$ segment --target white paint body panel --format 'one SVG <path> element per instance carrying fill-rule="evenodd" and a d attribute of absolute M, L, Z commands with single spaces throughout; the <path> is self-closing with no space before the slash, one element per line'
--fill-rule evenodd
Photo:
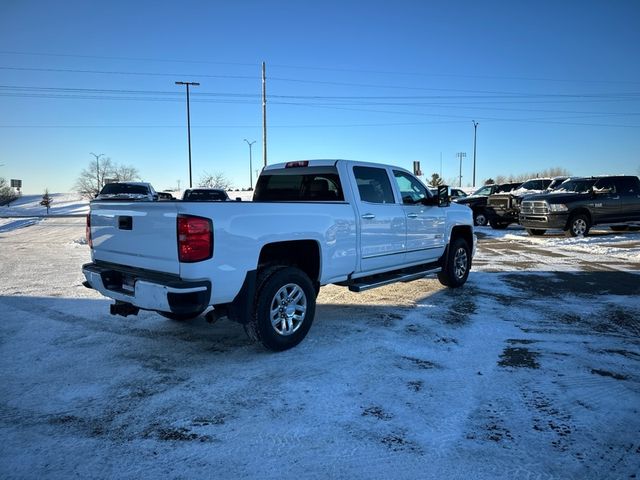
<path fill-rule="evenodd" d="M 310 166 L 335 165 L 341 178 L 345 202 L 97 202 L 91 202 L 91 218 L 93 245 L 92 260 L 178 275 L 183 280 L 210 280 L 212 286 L 211 305 L 231 302 L 239 292 L 248 271 L 256 270 L 263 246 L 276 242 L 308 240 L 318 243 L 320 254 L 320 285 L 328 284 L 436 260 L 441 256 L 449 240 L 451 229 L 457 225 L 472 226 L 471 209 L 453 204 L 446 208 L 402 205 L 399 193 L 395 190 L 396 204 L 375 205 L 361 202 L 353 178 L 353 166 L 362 165 L 387 169 L 392 176 L 392 167 L 377 164 L 341 161 L 311 161 Z M 214 244 L 212 259 L 195 263 L 178 262 L 176 217 L 182 213 L 212 219 Z M 132 230 L 118 229 L 118 216 L 132 216 Z M 161 299 L 137 300 L 139 306 L 154 309 L 152 305 L 163 304 Z M 101 293 L 112 298 L 123 300 L 104 288 L 100 281 Z M 361 218 L 371 210 L 378 219 L 371 221 Z M 283 168 L 282 164 L 269 166 L 264 173 Z"/>

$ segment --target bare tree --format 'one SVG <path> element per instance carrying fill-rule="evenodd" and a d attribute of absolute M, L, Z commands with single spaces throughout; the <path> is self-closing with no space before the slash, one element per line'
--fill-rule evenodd
<path fill-rule="evenodd" d="M 0 205 L 8 205 L 19 197 L 18 193 L 11 187 L 3 177 L 0 177 Z"/>
<path fill-rule="evenodd" d="M 215 188 L 227 190 L 231 189 L 231 181 L 221 172 L 215 172 L 211 174 L 205 171 L 201 177 L 199 181 L 198 186 L 206 188 Z"/>
<path fill-rule="evenodd" d="M 124 165 L 114 165 L 113 173 L 115 178 L 120 182 L 132 181 L 136 181 L 140 180 L 140 176 L 138 171 L 136 167 Z"/>
<path fill-rule="evenodd" d="M 430 185 L 435 187 L 436 186 L 442 185 L 444 184 L 444 180 L 442 179 L 438 173 L 433 173 L 431 176 Z"/>
<path fill-rule="evenodd" d="M 140 177 L 137 169 L 132 166 L 115 164 L 110 158 L 107 157 L 100 160 L 98 164 L 92 161 L 89 163 L 88 167 L 82 170 L 75 184 L 75 190 L 81 194 L 84 198 L 94 198 L 100 191 L 105 184 L 107 179 L 114 179 L 118 181 L 132 181 L 139 180 Z"/>

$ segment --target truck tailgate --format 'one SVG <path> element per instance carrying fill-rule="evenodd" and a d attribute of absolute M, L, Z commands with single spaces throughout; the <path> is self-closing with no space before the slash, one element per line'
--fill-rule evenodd
<path fill-rule="evenodd" d="M 179 274 L 179 267 L 177 244 L 177 208 L 175 202 L 121 202 L 109 201 L 99 202 L 93 201 L 91 205 L 91 227 L 94 261 L 103 261 L 133 267 L 174 274 Z"/>

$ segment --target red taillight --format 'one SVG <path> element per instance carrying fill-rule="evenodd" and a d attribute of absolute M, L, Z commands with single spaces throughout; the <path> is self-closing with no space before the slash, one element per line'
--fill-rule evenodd
<path fill-rule="evenodd" d="M 184 215 L 177 216 L 178 244 L 178 253 L 180 262 L 190 263 L 202 261 L 212 257 L 213 249 L 213 232 L 211 220 L 200 217 Z"/>
<path fill-rule="evenodd" d="M 93 246 L 91 234 L 91 218 L 90 213 L 88 213 L 86 219 L 86 240 L 90 248 L 93 248 Z"/>

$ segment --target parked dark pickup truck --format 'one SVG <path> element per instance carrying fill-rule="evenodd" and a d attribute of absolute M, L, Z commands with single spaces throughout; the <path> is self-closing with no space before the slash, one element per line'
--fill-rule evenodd
<path fill-rule="evenodd" d="M 497 193 L 508 192 L 518 187 L 522 184 L 519 182 L 515 183 L 493 184 L 485 185 L 473 193 L 473 194 L 463 198 L 453 199 L 456 203 L 468 206 L 473 212 L 474 224 L 478 226 L 485 226 L 488 222 L 488 217 L 486 211 L 487 200 L 489 196 Z"/>
<path fill-rule="evenodd" d="M 592 225 L 608 225 L 614 230 L 625 230 L 634 225 L 640 225 L 640 179 L 636 176 L 602 176 L 571 179 L 564 182 L 560 188 L 550 193 L 526 196 L 522 202 L 519 218 L 520 224 L 524 226 L 530 235 L 543 235 L 547 229 L 562 229 L 567 236 L 587 235 Z"/>
<path fill-rule="evenodd" d="M 569 177 L 544 178 L 537 178 L 528 180 L 517 188 L 505 193 L 497 193 L 489 197 L 487 201 L 486 213 L 491 227 L 495 229 L 505 229 L 512 223 L 518 223 L 521 201 L 526 195 L 550 191 L 558 186 Z"/>

